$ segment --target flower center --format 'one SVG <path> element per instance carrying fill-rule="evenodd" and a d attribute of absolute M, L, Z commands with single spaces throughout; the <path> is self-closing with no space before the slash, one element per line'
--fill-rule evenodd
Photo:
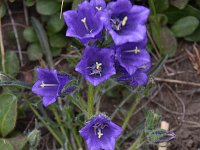
<path fill-rule="evenodd" d="M 102 7 L 100 7 L 96 6 L 95 8 L 99 11 L 103 10 L 102 9 Z"/>
<path fill-rule="evenodd" d="M 97 123 L 93 125 L 95 136 L 96 134 L 99 139 L 104 135 L 103 133 L 103 129 L 106 127 L 108 127 L 108 125 L 103 123 Z"/>
<path fill-rule="evenodd" d="M 134 50 L 127 50 L 126 52 L 130 53 L 128 52 L 134 52 L 136 54 L 140 52 L 140 48 L 139 50 L 137 46 L 136 47 Z"/>
<path fill-rule="evenodd" d="M 92 33 L 92 30 L 90 30 L 87 24 L 87 21 L 85 16 L 82 20 L 81 18 L 81 21 L 84 25 L 86 30 L 90 33 Z"/>
<path fill-rule="evenodd" d="M 102 69 L 102 63 L 96 62 L 96 63 L 91 66 L 92 67 L 88 67 L 86 68 L 90 69 L 91 72 L 90 75 L 95 75 L 99 74 L 101 77 Z"/>
<path fill-rule="evenodd" d="M 43 80 L 42 83 L 40 86 L 43 88 L 47 86 L 57 86 L 57 84 L 45 84 Z"/>
<path fill-rule="evenodd" d="M 112 27 L 115 31 L 117 31 L 121 30 L 121 28 L 127 24 L 128 17 L 126 15 L 122 20 L 118 18 L 111 18 L 110 20 Z"/>

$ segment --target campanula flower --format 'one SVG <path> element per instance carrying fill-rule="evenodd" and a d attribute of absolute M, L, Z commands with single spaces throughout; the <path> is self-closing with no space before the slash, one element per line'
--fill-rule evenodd
<path fill-rule="evenodd" d="M 34 84 L 32 88 L 32 92 L 33 92 L 38 95 L 43 96 L 43 100 L 42 101 L 44 106 L 46 107 L 51 104 L 55 102 L 57 97 L 60 95 L 62 90 L 67 83 L 72 79 L 66 75 L 57 74 L 57 71 L 54 69 L 50 70 L 46 69 L 37 68 L 36 71 L 38 77 L 38 81 Z M 71 91 L 72 87 L 69 87 L 65 92 Z"/>
<path fill-rule="evenodd" d="M 118 138 L 122 133 L 122 128 L 117 125 L 110 120 L 103 114 L 99 114 L 86 124 L 86 126 L 82 128 L 79 132 L 86 142 L 88 147 L 88 150 L 114 150 L 115 144 L 115 143 Z"/>
<path fill-rule="evenodd" d="M 99 14 L 97 13 L 96 12 L 96 8 L 92 6 L 93 5 L 86 1 L 85 1 L 78 5 L 78 10 L 70 10 L 63 13 L 64 17 L 64 19 L 68 27 L 68 29 L 66 33 L 66 36 L 75 37 L 85 44 L 92 39 L 94 39 L 100 36 L 103 29 L 103 24 L 100 20 Z M 95 7 L 100 7 L 98 6 L 97 6 Z"/>
<path fill-rule="evenodd" d="M 147 73 L 151 67 L 151 63 L 146 63 L 148 64 L 144 64 L 138 67 L 135 72 L 131 75 L 123 68 L 119 69 L 121 73 L 121 74 L 117 79 L 118 81 L 122 81 L 127 82 L 132 86 L 136 87 L 141 85 L 144 86 L 146 85 L 148 81 L 148 77 Z"/>
<path fill-rule="evenodd" d="M 147 64 L 151 62 L 150 56 L 148 52 L 145 47 L 146 47 L 147 39 L 146 37 L 146 39 L 140 42 L 134 43 L 127 43 L 122 45 L 117 48 L 116 49 L 116 56 L 118 61 L 121 66 L 125 68 L 127 72 L 131 75 L 134 74 L 138 67 L 142 66 L 143 64 Z"/>
<path fill-rule="evenodd" d="M 96 86 L 100 83 L 108 79 L 113 75 L 117 72 L 116 71 L 114 65 L 114 50 L 106 48 L 102 48 L 102 49 L 94 47 L 89 47 L 89 46 L 85 48 L 82 58 L 78 64 L 77 65 L 75 69 L 77 71 L 83 75 L 87 81 L 89 81 L 92 85 Z"/>
<path fill-rule="evenodd" d="M 103 11 L 106 7 L 106 4 L 104 0 L 91 0 L 90 3 L 95 9 L 99 12 Z"/>
<path fill-rule="evenodd" d="M 149 9 L 142 6 L 134 5 L 133 6 L 129 0 L 117 0 L 116 2 L 112 2 L 108 3 L 106 10 L 103 14 L 102 13 L 101 19 L 104 23 L 105 27 L 108 31 L 112 37 L 114 42 L 116 45 L 120 45 L 129 42 L 138 42 L 145 39 L 146 33 L 146 27 L 145 25 L 150 12 Z"/>

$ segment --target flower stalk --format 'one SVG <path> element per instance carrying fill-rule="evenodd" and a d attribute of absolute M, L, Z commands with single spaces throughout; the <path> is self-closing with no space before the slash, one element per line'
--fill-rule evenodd
<path fill-rule="evenodd" d="M 88 109 L 87 107 L 88 114 L 88 118 L 91 118 L 93 116 L 94 110 L 94 86 L 90 84 L 88 84 Z"/>
<path fill-rule="evenodd" d="M 125 117 L 124 122 L 122 126 L 123 130 L 125 130 L 129 122 L 131 117 L 132 117 L 132 115 L 134 112 L 141 99 L 141 96 L 137 95 L 139 96 L 137 96 L 135 101 L 131 107 L 131 108 L 128 113 Z"/>
<path fill-rule="evenodd" d="M 62 140 L 55 132 L 47 123 L 43 118 L 38 112 L 30 103 L 30 102 L 27 101 L 28 104 L 34 113 L 37 117 L 42 123 L 49 131 L 56 140 L 61 146 L 64 146 L 64 144 Z"/>

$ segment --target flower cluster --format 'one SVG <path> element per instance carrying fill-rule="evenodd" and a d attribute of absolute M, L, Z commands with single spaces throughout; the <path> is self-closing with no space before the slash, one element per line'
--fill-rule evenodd
<path fill-rule="evenodd" d="M 92 0 L 89 2 L 85 1 L 78 5 L 78 10 L 70 10 L 63 13 L 65 21 L 68 27 L 66 34 L 66 36 L 78 38 L 86 47 L 83 53 L 82 59 L 80 61 L 74 69 L 83 75 L 87 81 L 89 81 L 92 85 L 96 86 L 100 83 L 108 79 L 115 74 L 119 74 L 118 80 L 127 82 L 133 86 L 144 85 L 147 83 L 148 79 L 147 73 L 151 66 L 151 61 L 150 56 L 146 49 L 147 40 L 146 29 L 145 25 L 147 21 L 150 11 L 146 8 L 142 6 L 134 5 L 128 0 L 119 0 L 106 4 L 104 0 Z M 110 43 L 110 45 L 102 48 L 103 44 L 100 46 L 96 43 L 104 43 L 109 37 L 112 38 L 113 43 Z"/>

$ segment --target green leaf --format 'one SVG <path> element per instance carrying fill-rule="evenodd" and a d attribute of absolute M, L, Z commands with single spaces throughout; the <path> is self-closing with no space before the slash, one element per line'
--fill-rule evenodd
<path fill-rule="evenodd" d="M 58 32 L 61 31 L 64 26 L 64 21 L 62 17 L 60 20 L 60 14 L 56 14 L 51 17 L 50 18 L 48 22 L 47 21 L 47 26 L 46 26 L 48 33 L 53 34 Z"/>
<path fill-rule="evenodd" d="M 0 134 L 4 137 L 10 133 L 14 128 L 16 123 L 17 115 L 17 100 L 16 96 L 9 94 L 3 94 L 1 95 L 0 96 Z"/>
<path fill-rule="evenodd" d="M 60 9 L 60 4 L 53 0 L 38 0 L 36 3 L 36 9 L 39 14 L 46 15 L 52 15 L 59 11 Z"/>
<path fill-rule="evenodd" d="M 62 34 L 56 34 L 51 36 L 50 37 L 50 44 L 52 47 L 59 48 L 65 47 L 67 44 L 67 38 Z"/>
<path fill-rule="evenodd" d="M 42 50 L 41 46 L 37 43 L 32 43 L 32 45 L 31 43 L 27 49 L 27 54 L 29 58 L 29 60 L 33 61 L 40 60 L 43 56 Z"/>
<path fill-rule="evenodd" d="M 33 28 L 34 27 L 27 27 L 23 32 L 24 39 L 29 42 L 34 42 L 38 40 L 37 37 L 37 36 Z"/>
<path fill-rule="evenodd" d="M 173 33 L 166 27 L 162 27 L 160 31 L 161 37 L 161 43 L 160 48 L 161 46 L 163 50 L 163 54 L 165 55 L 169 55 L 167 56 L 172 57 L 175 55 L 177 48 L 177 41 Z"/>
<path fill-rule="evenodd" d="M 155 0 L 155 6 L 157 12 L 159 12 L 157 13 L 162 12 L 168 9 L 169 8 L 169 4 L 168 0 Z"/>
<path fill-rule="evenodd" d="M 178 20 L 184 17 L 189 16 L 193 16 L 199 19 L 200 19 L 200 10 L 199 10 L 195 8 L 190 5 L 188 5 L 183 9 L 181 10 L 177 8 L 172 6 L 163 13 L 168 17 L 168 23 L 173 24 Z"/>
<path fill-rule="evenodd" d="M 51 48 L 52 56 L 55 57 L 55 56 L 59 56 L 62 51 L 62 49 L 60 48 Z"/>
<path fill-rule="evenodd" d="M 0 139 L 0 150 L 14 150 L 13 146 L 12 146 L 8 140 L 4 139 Z"/>
<path fill-rule="evenodd" d="M 190 35 L 185 37 L 185 40 L 195 42 L 199 42 L 200 40 L 200 24 L 199 27 Z"/>
<path fill-rule="evenodd" d="M 18 73 L 20 69 L 20 66 L 18 57 L 16 53 L 12 51 L 7 51 L 5 54 L 5 67 L 6 73 L 12 76 L 16 76 Z M 2 67 L 0 64 L 0 68 L 2 71 L 1 67 Z M 0 56 L 0 60 L 1 62 L 1 58 Z M 15 65 L 12 64 L 14 63 Z"/>
<path fill-rule="evenodd" d="M 48 40 L 46 33 L 46 32 L 43 27 L 42 25 L 36 18 L 32 17 L 31 20 L 33 26 L 35 30 L 40 43 L 40 45 L 42 48 L 44 55 L 45 53 L 46 59 L 50 68 L 53 68 L 53 61 L 51 52 Z"/>
<path fill-rule="evenodd" d="M 25 5 L 29 7 L 33 6 L 36 2 L 36 0 L 25 0 Z"/>
<path fill-rule="evenodd" d="M 11 138 L 7 139 L 12 145 L 14 148 L 14 150 L 22 150 L 25 145 L 27 142 L 27 137 L 24 135 L 20 134 L 16 136 Z"/>
<path fill-rule="evenodd" d="M 178 37 L 182 37 L 192 34 L 197 28 L 199 24 L 199 20 L 195 17 L 191 16 L 187 16 L 187 17 L 182 18 L 175 23 L 171 28 L 171 29 L 177 38 Z"/>
<path fill-rule="evenodd" d="M 176 7 L 180 9 L 184 9 L 188 3 L 190 1 L 188 0 L 170 0 L 170 3 L 171 5 Z M 164 1 L 165 1 L 166 0 L 164 0 Z"/>

